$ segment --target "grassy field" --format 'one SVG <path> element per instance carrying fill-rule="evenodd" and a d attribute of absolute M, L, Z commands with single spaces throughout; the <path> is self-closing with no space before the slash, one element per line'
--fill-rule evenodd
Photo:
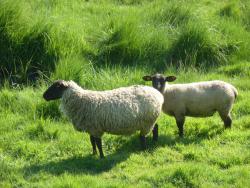
<path fill-rule="evenodd" d="M 153 0 L 78 0 L 74 1 L 64 0 L 31 1 L 27 0 L 1 0 L 0 5 L 0 187 L 248 187 L 250 183 L 250 99 L 250 24 L 250 0 L 237 0 L 229 1 L 203 0 L 199 1 L 191 0 L 173 1 Z M 58 79 L 72 79 L 87 89 L 100 90 L 109 89 L 136 84 L 147 84 L 142 79 L 143 75 L 159 72 L 177 77 L 176 83 L 185 83 L 198 81 L 219 79 L 233 84 L 238 89 L 239 95 L 232 111 L 233 123 L 232 129 L 225 131 L 218 115 L 208 118 L 187 118 L 185 126 L 185 138 L 179 138 L 174 118 L 162 114 L 158 121 L 159 125 L 159 142 L 153 143 L 152 134 L 147 137 L 148 150 L 141 152 L 138 134 L 127 137 L 107 135 L 103 136 L 104 159 L 91 155 L 92 151 L 88 135 L 75 131 L 72 125 L 58 110 L 59 101 L 47 103 L 41 96 L 51 81 Z"/>

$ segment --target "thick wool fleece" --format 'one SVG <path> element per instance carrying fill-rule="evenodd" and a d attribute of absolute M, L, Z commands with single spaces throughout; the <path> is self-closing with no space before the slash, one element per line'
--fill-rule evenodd
<path fill-rule="evenodd" d="M 171 115 L 176 117 L 176 118 L 185 116 L 198 117 L 203 117 L 212 116 L 217 110 L 222 117 L 226 117 L 230 112 L 235 99 L 238 94 L 236 88 L 230 84 L 222 81 L 208 81 L 206 82 L 200 82 L 185 84 L 180 84 L 166 85 L 163 93 L 164 97 L 163 111 L 167 114 Z"/>
<path fill-rule="evenodd" d="M 61 102 L 61 109 L 72 122 L 76 130 L 86 132 L 96 137 L 101 137 L 104 132 L 119 135 L 129 135 L 137 131 L 141 131 L 141 135 L 147 135 L 153 127 L 161 111 L 163 102 L 163 97 L 161 93 L 152 87 L 144 86 L 138 86 L 124 87 L 112 90 L 102 91 L 97 91 L 85 90 L 80 87 L 73 81 L 68 82 L 69 87 L 64 92 Z"/>

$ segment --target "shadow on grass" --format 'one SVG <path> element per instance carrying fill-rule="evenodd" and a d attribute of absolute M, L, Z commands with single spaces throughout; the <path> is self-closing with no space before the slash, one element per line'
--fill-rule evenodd
<path fill-rule="evenodd" d="M 138 153 L 145 152 L 140 150 L 140 143 L 137 135 L 136 135 L 124 140 L 119 137 L 111 140 L 112 143 L 118 143 L 118 149 L 111 154 L 106 154 L 105 159 L 99 159 L 99 156 L 88 155 L 86 156 L 76 156 L 65 159 L 58 161 L 53 161 L 43 164 L 38 164 L 32 165 L 24 169 L 25 173 L 27 176 L 35 174 L 41 172 L 47 172 L 51 174 L 58 175 L 65 173 L 78 174 L 84 173 L 85 174 L 98 174 L 104 172 L 106 172 L 110 170 L 118 164 L 126 160 L 133 153 Z M 154 153 L 157 148 L 162 147 L 167 147 L 165 146 L 171 147 L 181 143 L 185 145 L 196 143 L 194 144 L 199 144 L 202 140 L 207 139 L 212 137 L 208 134 L 209 130 L 197 136 L 188 136 L 180 139 L 177 135 L 159 135 L 158 143 L 153 142 L 151 136 L 147 137 L 147 149 L 146 151 L 150 153 Z M 221 132 L 221 130 L 216 131 L 212 131 L 215 133 L 214 136 L 219 132 Z M 103 145 L 107 148 L 108 146 Z"/>
<path fill-rule="evenodd" d="M 190 144 L 199 144 L 203 141 L 207 139 L 211 139 L 223 133 L 224 132 L 224 128 L 220 128 L 217 126 L 212 126 L 207 129 L 199 130 L 201 131 L 195 130 L 189 130 L 189 131 L 185 133 L 183 138 L 179 137 L 177 131 L 175 134 L 167 135 L 160 135 L 159 138 L 158 142 L 156 144 L 156 148 L 159 147 L 164 147 L 166 146 L 171 147 L 176 145 L 177 144 L 189 145 Z M 152 144 L 149 148 L 150 151 L 153 147 Z"/>
<path fill-rule="evenodd" d="M 121 161 L 125 160 L 126 156 L 127 155 L 123 155 L 119 157 L 117 156 L 112 157 L 108 156 L 107 155 L 105 159 L 98 159 L 97 157 L 90 155 L 86 155 L 88 156 L 76 156 L 65 159 L 58 161 L 52 161 L 44 164 L 38 165 L 33 165 L 26 169 L 25 170 L 26 175 L 33 174 L 41 172 L 46 172 L 51 174 L 58 175 L 65 173 L 76 174 L 98 174 L 103 172 L 108 171 L 120 161 Z"/>
<path fill-rule="evenodd" d="M 43 164 L 35 164 L 28 167 L 24 169 L 25 173 L 27 176 L 35 174 L 41 172 L 47 172 L 51 174 L 58 175 L 65 173 L 78 174 L 84 173 L 87 174 L 97 174 L 111 170 L 115 166 L 120 163 L 126 160 L 132 153 L 136 153 L 145 152 L 140 149 L 140 144 L 138 135 L 135 135 L 125 140 L 120 137 L 110 139 L 110 142 L 117 143 L 118 147 L 115 151 L 110 154 L 106 154 L 104 159 L 100 159 L 98 154 L 95 156 L 91 154 L 84 156 L 76 156 L 65 159 L 58 161 L 53 161 Z M 167 136 L 162 135 L 158 138 L 161 140 L 160 145 L 153 143 L 151 136 L 147 138 L 147 143 L 148 149 L 146 150 L 153 152 L 156 147 L 163 146 L 167 144 L 163 140 L 168 140 Z M 108 144 L 103 146 L 105 151 L 108 146 Z"/>

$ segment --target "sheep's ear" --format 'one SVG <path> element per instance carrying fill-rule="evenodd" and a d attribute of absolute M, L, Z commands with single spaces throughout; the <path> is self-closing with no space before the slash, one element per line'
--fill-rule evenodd
<path fill-rule="evenodd" d="M 68 86 L 68 82 L 63 80 L 59 80 L 55 82 L 56 85 L 63 88 L 67 88 Z"/>
<path fill-rule="evenodd" d="M 68 85 L 69 85 L 67 81 L 63 81 L 62 84 L 64 87 L 68 87 Z"/>
<path fill-rule="evenodd" d="M 143 76 L 143 80 L 146 81 L 152 81 L 152 76 L 146 75 L 147 76 Z"/>
<path fill-rule="evenodd" d="M 176 80 L 176 77 L 174 76 L 167 76 L 166 78 L 165 76 L 165 81 L 172 82 Z"/>

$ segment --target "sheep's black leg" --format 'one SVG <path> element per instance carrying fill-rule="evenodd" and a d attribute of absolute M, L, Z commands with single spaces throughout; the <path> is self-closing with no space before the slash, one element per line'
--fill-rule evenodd
<path fill-rule="evenodd" d="M 102 149 L 102 142 L 101 138 L 95 138 L 95 142 L 98 148 L 100 156 L 100 158 L 104 158 L 103 150 Z"/>
<path fill-rule="evenodd" d="M 224 125 L 226 129 L 229 128 L 231 128 L 232 120 L 230 116 L 228 116 L 222 121 L 224 121 Z"/>
<path fill-rule="evenodd" d="M 177 122 L 177 124 L 179 131 L 179 136 L 182 137 L 183 137 L 184 133 L 182 132 L 184 132 L 183 127 L 183 122 Z"/>
<path fill-rule="evenodd" d="M 158 139 L 158 124 L 155 124 L 153 130 L 152 129 L 153 135 L 153 141 L 157 141 Z"/>
<path fill-rule="evenodd" d="M 96 144 L 95 139 L 92 135 L 90 135 L 90 140 L 92 145 L 93 151 L 94 156 L 96 154 L 97 154 L 96 148 Z"/>
<path fill-rule="evenodd" d="M 182 137 L 183 137 L 184 133 L 184 126 L 185 118 L 182 118 L 177 120 L 176 118 L 176 123 L 179 130 L 179 136 Z"/>
<path fill-rule="evenodd" d="M 147 149 L 146 148 L 146 137 L 144 135 L 140 135 L 140 139 L 142 151 L 143 150 Z"/>
<path fill-rule="evenodd" d="M 227 130 L 227 128 L 231 128 L 232 120 L 230 113 L 231 112 L 227 113 L 219 112 L 220 116 L 224 123 L 224 126 Z"/>

